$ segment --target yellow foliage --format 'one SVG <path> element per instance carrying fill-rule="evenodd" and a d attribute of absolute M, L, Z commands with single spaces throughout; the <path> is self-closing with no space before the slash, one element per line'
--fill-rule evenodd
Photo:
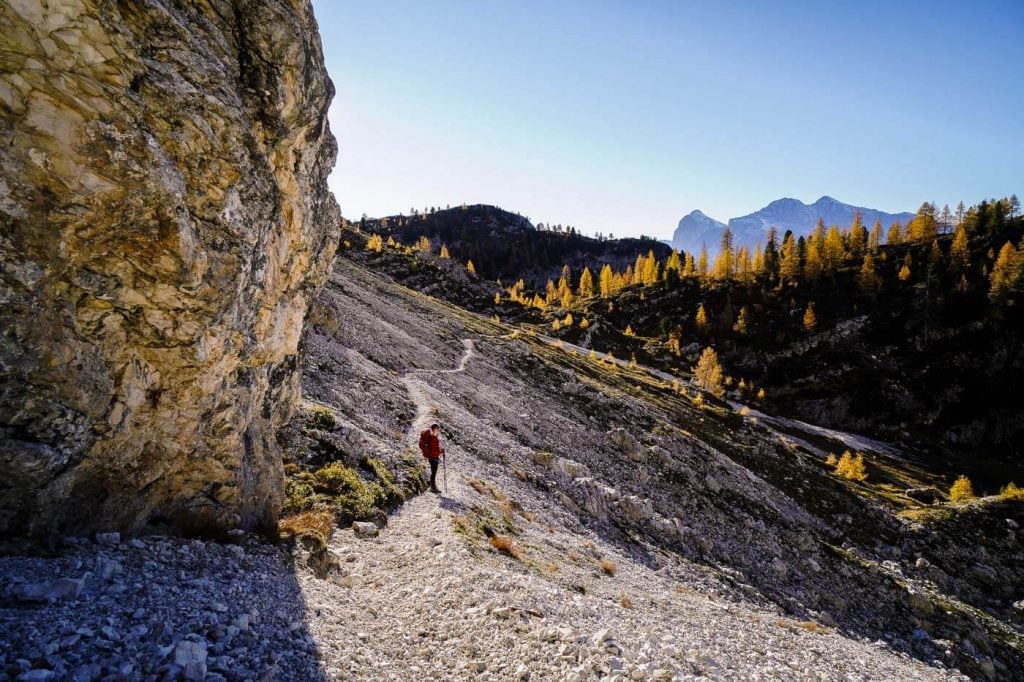
<path fill-rule="evenodd" d="M 473 260 L 469 260 L 466 267 L 468 271 L 472 274 L 477 274 L 476 269 L 472 261 Z"/>
<path fill-rule="evenodd" d="M 863 481 L 867 478 L 864 460 L 862 453 L 857 453 L 855 457 L 849 451 L 845 451 L 836 465 L 836 473 L 846 479 L 857 481 Z"/>
<path fill-rule="evenodd" d="M 723 395 L 723 372 L 716 353 L 711 347 L 705 348 L 700 357 L 697 365 L 694 369 L 694 378 L 697 383 L 718 396 Z"/>
<path fill-rule="evenodd" d="M 814 303 L 809 303 L 805 311 L 803 318 L 803 326 L 808 331 L 813 331 L 817 323 L 814 311 Z"/>
<path fill-rule="evenodd" d="M 975 498 L 972 483 L 966 476 L 961 475 L 956 480 L 951 487 L 949 493 L 950 499 L 955 502 L 966 501 Z"/>
<path fill-rule="evenodd" d="M 999 497 L 1002 499 L 1007 500 L 1024 501 L 1024 488 L 1018 487 L 1015 483 L 1011 482 L 1005 486 L 1000 490 Z"/>
<path fill-rule="evenodd" d="M 383 243 L 381 235 L 371 235 L 367 238 L 366 249 L 373 252 L 380 253 L 383 248 Z"/>

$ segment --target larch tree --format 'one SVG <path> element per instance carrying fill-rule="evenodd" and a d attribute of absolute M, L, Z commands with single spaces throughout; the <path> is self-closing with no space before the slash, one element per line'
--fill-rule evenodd
<path fill-rule="evenodd" d="M 644 286 L 652 286 L 658 283 L 659 277 L 659 265 L 652 249 L 648 253 L 644 261 L 641 282 Z"/>
<path fill-rule="evenodd" d="M 600 271 L 599 280 L 600 295 L 604 298 L 611 296 L 615 289 L 614 282 L 614 276 L 610 264 L 604 264 Z"/>
<path fill-rule="evenodd" d="M 831 272 L 836 270 L 841 264 L 845 257 L 845 248 L 842 235 L 837 225 L 832 225 L 828 230 L 824 242 L 824 248 L 822 253 L 822 257 L 824 268 Z"/>
<path fill-rule="evenodd" d="M 696 268 L 693 256 L 688 252 L 684 254 L 682 276 L 685 277 L 693 277 L 696 272 Z"/>
<path fill-rule="evenodd" d="M 850 253 L 855 256 L 860 256 L 867 249 L 869 240 L 869 234 L 866 228 L 862 225 L 858 224 L 850 228 L 848 240 Z"/>
<path fill-rule="evenodd" d="M 939 234 L 947 234 L 954 228 L 952 212 L 947 204 L 943 206 L 943 207 L 938 217 Z"/>
<path fill-rule="evenodd" d="M 681 275 L 682 267 L 682 260 L 678 251 L 673 249 L 668 258 L 663 269 L 667 279 L 669 272 L 675 272 L 676 275 Z"/>
<path fill-rule="evenodd" d="M 718 359 L 717 353 L 710 346 L 705 348 L 693 370 L 696 383 L 719 397 L 724 394 L 723 383 L 723 371 Z"/>
<path fill-rule="evenodd" d="M 864 256 L 863 262 L 858 275 L 858 284 L 861 290 L 868 294 L 875 294 L 879 288 L 880 280 L 877 274 L 873 256 L 871 252 L 867 251 Z"/>
<path fill-rule="evenodd" d="M 911 241 L 931 240 L 938 234 L 935 206 L 929 202 L 924 202 L 913 219 L 909 222 L 908 229 L 909 237 Z"/>
<path fill-rule="evenodd" d="M 963 272 L 968 270 L 970 266 L 970 255 L 968 238 L 966 229 L 962 223 L 956 229 L 949 253 L 950 265 L 953 270 L 959 272 Z"/>
<path fill-rule="evenodd" d="M 468 260 L 466 268 L 467 268 L 468 272 L 474 275 L 478 274 L 477 273 L 475 266 L 472 260 Z"/>
<path fill-rule="evenodd" d="M 807 240 L 805 260 L 803 268 L 805 275 L 811 279 L 815 279 L 821 276 L 824 270 L 824 259 L 818 245 L 818 240 L 814 239 Z"/>
<path fill-rule="evenodd" d="M 972 482 L 966 476 L 960 475 L 952 485 L 949 492 L 950 500 L 954 502 L 961 502 L 970 500 L 975 498 Z"/>
<path fill-rule="evenodd" d="M 703 279 L 708 277 L 708 253 L 706 244 L 702 244 L 701 250 L 697 262 L 697 276 Z"/>
<path fill-rule="evenodd" d="M 638 254 L 632 270 L 632 276 L 627 284 L 643 284 L 643 275 L 646 265 L 646 259 L 643 255 Z"/>
<path fill-rule="evenodd" d="M 594 286 L 593 277 L 588 267 L 585 267 L 581 275 L 578 290 L 579 298 L 588 298 L 594 296 Z"/>
<path fill-rule="evenodd" d="M 736 272 L 740 281 L 745 282 L 753 281 L 754 276 L 754 269 L 751 262 L 749 250 L 747 246 L 741 246 L 736 257 Z"/>
<path fill-rule="evenodd" d="M 955 210 L 956 221 L 958 227 L 963 224 L 966 213 L 966 209 L 963 201 L 959 201 Z"/>
<path fill-rule="evenodd" d="M 714 277 L 720 279 L 727 279 L 733 276 L 734 270 L 733 236 L 730 229 L 727 226 L 722 232 L 720 241 L 719 250 L 715 260 L 713 269 Z"/>
<path fill-rule="evenodd" d="M 814 305 L 811 301 L 807 306 L 804 313 L 802 322 L 806 331 L 813 331 L 817 324 L 816 316 L 814 310 Z"/>
<path fill-rule="evenodd" d="M 901 224 L 898 222 L 894 222 L 889 227 L 886 238 L 886 244 L 891 245 L 897 245 L 903 243 L 903 230 Z"/>
<path fill-rule="evenodd" d="M 1022 273 L 1021 256 L 1011 242 L 1007 241 L 1001 249 L 990 274 L 990 288 L 988 296 L 993 301 L 1002 301 L 1009 295 L 1019 288 Z"/>
<path fill-rule="evenodd" d="M 801 274 L 801 265 L 796 243 L 791 233 L 786 235 L 781 248 L 780 269 L 780 279 L 794 284 Z"/>
<path fill-rule="evenodd" d="M 764 252 L 761 247 L 760 242 L 757 242 L 755 246 L 753 253 L 752 265 L 751 266 L 755 277 L 762 277 L 767 275 L 767 270 Z"/>
<path fill-rule="evenodd" d="M 910 253 L 907 253 L 902 264 L 901 268 L 898 273 L 898 278 L 901 282 L 905 282 L 909 281 L 912 275 L 912 258 Z"/>
<path fill-rule="evenodd" d="M 703 332 L 708 328 L 708 318 L 703 304 L 700 304 L 695 315 L 695 323 L 699 331 Z"/>
<path fill-rule="evenodd" d="M 450 259 L 450 254 L 446 245 L 442 244 L 439 255 L 440 259 Z"/>
<path fill-rule="evenodd" d="M 874 253 L 876 253 L 882 241 L 883 235 L 883 231 L 882 224 L 880 219 L 876 219 L 869 234 L 867 248 Z"/>

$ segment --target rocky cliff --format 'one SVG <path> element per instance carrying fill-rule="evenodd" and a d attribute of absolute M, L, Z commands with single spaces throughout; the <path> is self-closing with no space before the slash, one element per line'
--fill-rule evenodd
<path fill-rule="evenodd" d="M 337 240 L 338 208 L 324 181 L 337 152 L 325 115 L 334 90 L 325 71 L 315 20 L 308 0 L 188 3 L 71 1 L 58 3 L 0 0 L 0 130 L 0 302 L 0 534 L 76 533 L 98 528 L 130 530 L 151 524 L 208 532 L 238 527 L 259 528 L 273 521 L 280 505 L 283 472 L 273 431 L 289 417 L 299 389 L 296 353 L 309 301 L 327 277 Z"/>

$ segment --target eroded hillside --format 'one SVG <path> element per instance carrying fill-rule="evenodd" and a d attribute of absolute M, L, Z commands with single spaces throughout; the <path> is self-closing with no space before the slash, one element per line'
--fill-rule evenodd
<path fill-rule="evenodd" d="M 342 257 L 316 304 L 306 339 L 302 409 L 281 437 L 289 470 L 287 509 L 300 517 L 281 524 L 289 540 L 277 547 L 240 533 L 229 546 L 145 536 L 128 543 L 101 536 L 102 544 L 73 542 L 57 558 L 2 558 L 6 620 L 4 665 L 15 674 L 26 665 L 66 671 L 83 662 L 115 672 L 129 660 L 137 671 L 246 678 L 269 673 L 280 679 L 588 679 L 598 676 L 638 679 L 686 679 L 698 676 L 818 679 L 900 679 L 1015 678 L 1023 667 L 1019 612 L 1012 604 L 1021 597 L 1020 505 L 987 503 L 952 509 L 937 521 L 908 521 L 833 475 L 820 461 L 750 415 L 744 416 L 684 382 L 685 395 L 664 377 L 576 352 L 415 292 Z M 436 419 L 448 454 L 446 494 L 421 493 L 424 467 L 413 446 L 420 427 Z M 66 583 L 32 583 L 42 576 L 62 576 L 78 587 L 46 604 L 30 600 L 44 588 L 60 591 Z M 352 532 L 352 519 L 377 522 Z"/>

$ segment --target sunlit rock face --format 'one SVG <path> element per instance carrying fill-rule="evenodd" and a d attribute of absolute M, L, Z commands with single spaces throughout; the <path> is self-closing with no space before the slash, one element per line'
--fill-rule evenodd
<path fill-rule="evenodd" d="M 337 150 L 326 120 L 333 89 L 324 67 L 317 27 L 308 0 L 212 0 L 202 3 L 0 0 L 0 297 L 0 535 L 70 533 L 101 529 L 136 530 L 150 523 L 199 532 L 268 527 L 279 509 L 283 477 L 274 432 L 289 416 L 299 391 L 297 349 L 309 302 L 328 275 L 337 241 L 338 208 L 325 183 Z"/>

